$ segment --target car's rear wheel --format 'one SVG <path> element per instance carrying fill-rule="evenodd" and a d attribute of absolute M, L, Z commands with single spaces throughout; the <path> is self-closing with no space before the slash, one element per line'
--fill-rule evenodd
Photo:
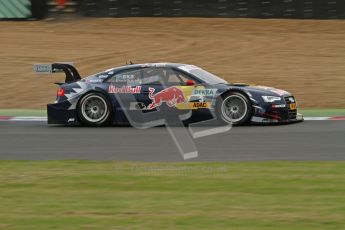
<path fill-rule="evenodd" d="M 111 116 L 111 108 L 110 104 L 107 99 L 103 94 L 94 92 L 95 93 L 90 93 L 84 96 L 80 101 L 77 108 L 79 120 L 83 125 L 92 126 L 102 126 L 108 124 L 110 120 Z"/>
<path fill-rule="evenodd" d="M 252 109 L 251 104 L 247 97 L 244 95 L 240 93 L 236 92 L 231 92 L 226 94 L 218 101 L 217 106 L 217 114 L 218 120 L 222 123 L 228 124 L 239 125 L 245 124 L 249 122 L 251 118 L 252 113 Z"/>

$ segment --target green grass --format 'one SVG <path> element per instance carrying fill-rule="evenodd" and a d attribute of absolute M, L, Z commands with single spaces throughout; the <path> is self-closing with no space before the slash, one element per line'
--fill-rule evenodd
<path fill-rule="evenodd" d="M 0 109 L 0 116 L 43 116 L 41 117 L 47 116 L 47 114 L 46 110 L 42 110 L 26 109 Z"/>
<path fill-rule="evenodd" d="M 301 109 L 299 112 L 303 114 L 306 117 L 330 116 L 345 116 L 345 109 Z"/>
<path fill-rule="evenodd" d="M 143 229 L 261 229 L 266 230 L 305 229 L 345 229 L 345 162 L 282 162 L 218 163 L 142 163 L 75 161 L 46 162 L 0 161 L 0 229 Z"/>

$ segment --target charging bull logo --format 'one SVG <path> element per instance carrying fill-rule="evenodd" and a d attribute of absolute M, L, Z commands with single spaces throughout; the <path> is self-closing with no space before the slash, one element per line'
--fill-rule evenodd
<path fill-rule="evenodd" d="M 180 103 L 184 103 L 185 101 L 184 95 L 182 90 L 176 87 L 170 87 L 163 90 L 154 94 L 155 90 L 155 89 L 150 87 L 149 90 L 149 97 L 152 101 L 152 103 L 147 106 L 148 109 L 152 109 L 160 106 L 164 101 L 169 107 L 173 107 L 177 105 L 176 104 Z"/>

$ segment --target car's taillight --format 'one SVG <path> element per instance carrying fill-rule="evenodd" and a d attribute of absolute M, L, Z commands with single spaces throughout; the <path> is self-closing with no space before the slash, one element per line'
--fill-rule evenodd
<path fill-rule="evenodd" d="M 63 88 L 59 88 L 57 92 L 57 96 L 59 97 L 63 97 L 65 94 L 65 90 Z"/>

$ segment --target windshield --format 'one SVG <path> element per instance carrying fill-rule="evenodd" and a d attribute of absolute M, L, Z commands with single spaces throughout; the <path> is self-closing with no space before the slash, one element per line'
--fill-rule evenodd
<path fill-rule="evenodd" d="M 198 67 L 190 65 L 186 66 L 184 66 L 178 67 L 181 69 L 191 74 L 208 84 L 212 84 L 210 85 L 217 84 L 228 84 L 228 82 L 221 78 Z"/>

